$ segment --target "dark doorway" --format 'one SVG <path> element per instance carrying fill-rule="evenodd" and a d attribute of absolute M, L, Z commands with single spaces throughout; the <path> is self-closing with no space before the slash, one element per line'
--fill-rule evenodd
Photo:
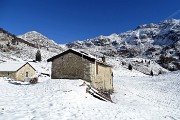
<path fill-rule="evenodd" d="M 26 72 L 26 77 L 28 77 L 28 72 Z"/>

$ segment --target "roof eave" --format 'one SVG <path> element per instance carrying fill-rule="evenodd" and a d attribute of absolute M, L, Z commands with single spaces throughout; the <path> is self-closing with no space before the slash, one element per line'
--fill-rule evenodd
<path fill-rule="evenodd" d="M 62 56 L 65 54 L 70 53 L 70 52 L 75 54 L 79 56 L 84 56 L 84 58 L 89 60 L 93 62 L 95 61 L 95 58 L 92 58 L 87 55 L 84 55 L 79 52 L 76 51 L 72 49 L 70 49 L 68 50 L 63 52 L 55 56 L 53 56 L 53 57 L 48 59 L 47 62 L 52 62 L 53 60 Z"/>

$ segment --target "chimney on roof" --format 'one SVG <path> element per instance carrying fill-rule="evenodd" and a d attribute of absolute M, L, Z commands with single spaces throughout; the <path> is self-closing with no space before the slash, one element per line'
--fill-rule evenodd
<path fill-rule="evenodd" d="M 104 57 L 103 55 L 102 60 L 105 64 L 106 60 L 105 55 Z"/>

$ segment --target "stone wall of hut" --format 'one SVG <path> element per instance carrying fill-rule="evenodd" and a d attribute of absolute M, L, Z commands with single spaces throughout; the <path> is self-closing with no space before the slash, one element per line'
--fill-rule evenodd
<path fill-rule="evenodd" d="M 96 64 L 93 64 L 93 69 L 94 67 L 93 73 L 94 73 L 93 77 L 94 75 L 94 80 L 92 81 L 92 85 L 96 88 L 100 90 L 107 91 L 108 91 L 112 92 L 113 90 L 113 77 L 112 68 L 108 66 L 106 66 L 97 62 Z"/>
<path fill-rule="evenodd" d="M 20 69 L 16 72 L 16 80 L 23 81 L 24 81 L 25 78 L 31 78 L 35 76 L 35 70 L 28 64 L 25 65 Z"/>
<path fill-rule="evenodd" d="M 53 79 L 82 79 L 90 82 L 92 86 L 98 89 L 100 89 L 104 91 L 113 91 L 113 83 L 112 68 L 109 66 L 104 65 L 101 63 L 96 62 L 96 63 L 86 59 L 73 53 L 68 53 L 56 59 L 55 58 L 52 62 L 52 66 L 51 77 Z"/>
<path fill-rule="evenodd" d="M 91 62 L 88 60 L 84 58 L 82 57 L 84 56 L 79 56 L 75 54 L 71 53 L 68 53 L 58 58 L 53 60 L 52 63 L 52 71 L 51 78 L 54 79 L 81 79 L 89 81 L 91 81 Z"/>

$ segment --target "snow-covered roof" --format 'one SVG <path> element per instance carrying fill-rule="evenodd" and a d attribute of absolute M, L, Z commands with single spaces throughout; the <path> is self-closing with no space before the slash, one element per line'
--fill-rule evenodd
<path fill-rule="evenodd" d="M 111 67 L 111 65 L 109 65 L 106 63 L 102 62 L 97 59 L 96 60 L 96 56 L 95 58 L 94 56 L 82 51 L 80 51 L 73 49 L 69 49 L 53 57 L 48 59 L 47 61 L 50 62 L 54 60 L 55 59 L 59 58 L 59 57 L 64 55 L 65 54 L 70 53 L 68 52 L 74 53 L 80 56 L 84 56 L 82 57 L 85 58 L 91 61 L 95 62 L 95 61 L 103 65 Z"/>
<path fill-rule="evenodd" d="M 93 59 L 96 59 L 96 57 L 83 51 L 79 51 L 74 49 L 70 49 L 81 54 L 85 56 L 87 56 Z"/>
<path fill-rule="evenodd" d="M 88 59 L 89 60 L 94 61 L 97 59 L 95 57 L 84 52 L 73 49 L 69 49 L 53 57 L 48 59 L 47 61 L 49 62 L 52 61 L 57 58 L 64 55 L 65 54 L 70 53 L 68 52 L 74 53 L 78 55 L 82 55 L 80 56 L 84 55 L 82 56 Z"/>
<path fill-rule="evenodd" d="M 28 63 L 26 62 L 4 62 L 0 64 L 0 71 L 12 71 L 10 72 L 17 71 L 18 70 L 26 64 Z M 33 69 L 34 69 L 34 68 L 33 67 Z"/>

